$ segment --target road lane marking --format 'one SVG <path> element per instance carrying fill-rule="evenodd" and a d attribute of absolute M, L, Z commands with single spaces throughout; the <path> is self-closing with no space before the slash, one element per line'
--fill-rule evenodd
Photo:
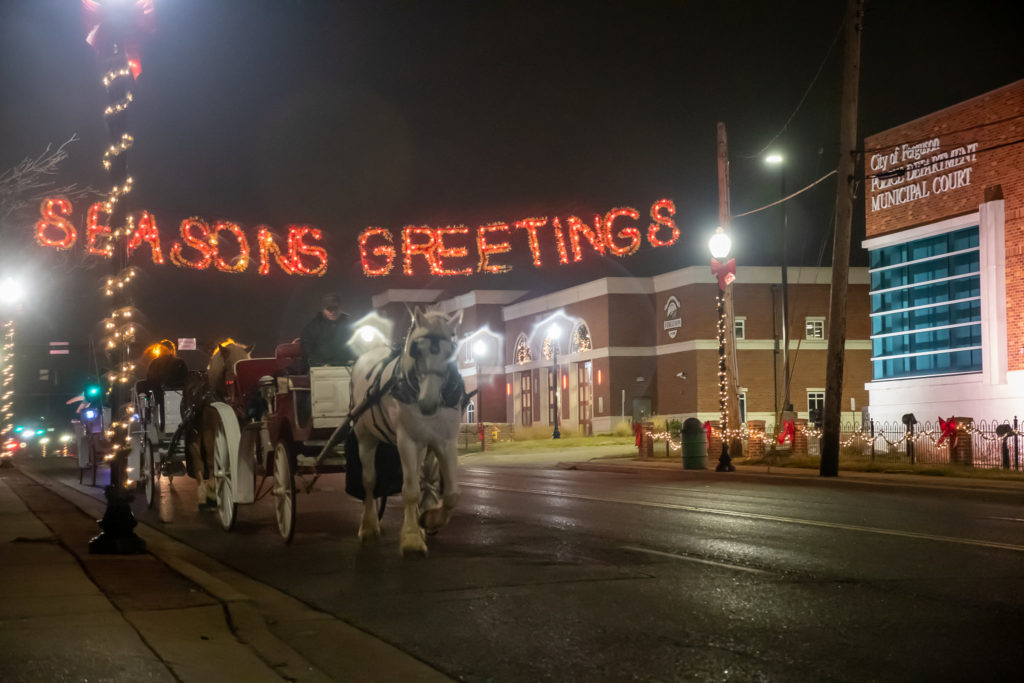
<path fill-rule="evenodd" d="M 1024 518 L 1005 517 L 991 516 L 990 517 L 986 517 L 986 519 L 1015 522 L 1024 523 Z"/>
<path fill-rule="evenodd" d="M 523 489 L 468 482 L 460 482 L 460 486 L 509 492 L 558 497 L 592 502 L 620 504 L 709 514 L 748 519 L 753 519 L 800 525 L 876 534 L 1005 550 L 1024 552 L 1024 545 L 945 536 L 898 530 L 763 514 L 719 509 L 688 505 L 592 496 L 551 490 L 533 489 Z"/>
<path fill-rule="evenodd" d="M 621 546 L 621 549 L 642 553 L 655 555 L 723 568 L 731 569 L 753 573 L 771 575 L 772 572 L 745 566 L 723 562 L 704 559 L 682 554 L 673 553 L 634 546 Z"/>

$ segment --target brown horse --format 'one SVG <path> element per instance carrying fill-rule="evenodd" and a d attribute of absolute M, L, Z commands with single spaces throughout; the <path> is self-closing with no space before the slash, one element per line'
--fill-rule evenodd
<path fill-rule="evenodd" d="M 200 509 L 216 507 L 216 485 L 214 455 L 214 443 L 216 436 L 219 416 L 212 406 L 213 402 L 224 402 L 228 397 L 228 386 L 236 380 L 235 365 L 238 361 L 250 358 L 251 348 L 229 341 L 218 345 L 212 356 L 204 373 L 191 372 L 185 384 L 182 403 L 182 419 L 186 423 L 185 445 L 190 465 L 190 473 L 197 481 L 197 499 Z"/>

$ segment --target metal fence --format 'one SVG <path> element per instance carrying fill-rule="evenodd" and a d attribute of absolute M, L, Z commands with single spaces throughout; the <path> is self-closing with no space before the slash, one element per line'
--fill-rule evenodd
<path fill-rule="evenodd" d="M 1016 415 L 1013 420 L 973 422 L 967 429 L 958 430 L 955 442 L 939 423 L 925 422 L 908 426 L 898 422 L 870 422 L 863 425 L 842 424 L 840 435 L 840 459 L 911 465 L 945 465 L 952 464 L 983 469 L 1024 470 L 1024 435 Z M 819 440 L 811 430 L 808 434 L 808 454 L 820 455 Z M 969 449 L 962 443 L 962 439 L 970 439 Z M 771 426 L 767 432 L 771 434 L 775 431 Z"/>

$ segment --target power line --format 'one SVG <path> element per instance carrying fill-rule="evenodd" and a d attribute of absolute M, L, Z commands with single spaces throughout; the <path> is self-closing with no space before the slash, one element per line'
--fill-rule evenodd
<path fill-rule="evenodd" d="M 761 150 L 751 155 L 739 154 L 740 158 L 750 159 L 759 157 L 785 132 L 792 121 L 801 108 L 820 75 L 824 67 L 842 32 L 845 22 L 845 18 L 841 22 L 829 47 L 819 65 L 817 70 L 810 83 L 804 92 L 796 107 L 781 128 L 769 141 Z"/>
<path fill-rule="evenodd" d="M 838 170 L 834 169 L 815 181 L 801 189 L 789 195 L 769 204 L 753 210 L 731 216 L 731 218 L 737 218 L 753 214 L 783 203 L 794 197 L 799 195 L 820 183 L 832 175 L 836 174 Z"/>

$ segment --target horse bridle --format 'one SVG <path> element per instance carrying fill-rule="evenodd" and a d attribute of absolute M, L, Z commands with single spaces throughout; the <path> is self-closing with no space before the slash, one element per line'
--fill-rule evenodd
<path fill-rule="evenodd" d="M 421 358 L 421 353 L 417 344 L 423 340 L 430 340 L 430 349 L 432 353 L 440 353 L 440 343 L 446 341 L 452 344 L 454 349 L 454 342 L 452 338 L 441 334 L 433 333 L 428 333 L 410 339 L 409 346 L 409 354 L 413 361 L 413 371 L 417 378 L 421 378 L 432 375 L 447 379 L 448 375 L 447 362 L 445 371 L 430 369 L 421 370 L 419 366 Z"/>

